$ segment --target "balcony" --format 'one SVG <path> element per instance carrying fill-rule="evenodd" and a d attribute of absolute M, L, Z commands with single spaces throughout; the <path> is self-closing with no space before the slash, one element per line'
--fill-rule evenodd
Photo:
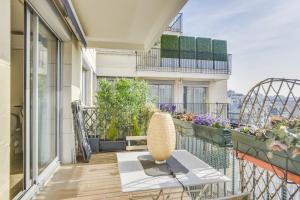
<path fill-rule="evenodd" d="M 186 150 L 222 173 L 231 179 L 231 182 L 212 184 L 206 188 L 204 194 L 206 199 L 216 198 L 235 195 L 244 192 L 249 192 L 252 199 L 293 200 L 300 198 L 299 164 L 299 162 L 286 155 L 282 156 L 284 152 L 272 151 L 264 149 L 262 141 L 257 141 L 257 138 L 251 142 L 239 141 L 234 140 L 237 130 L 231 130 L 232 134 L 229 141 L 226 145 L 222 145 L 210 135 L 212 138 L 203 138 L 197 131 L 192 123 L 184 120 L 178 120 L 177 114 L 181 112 L 193 112 L 197 114 L 211 114 L 218 118 L 228 114 L 227 108 L 227 104 L 160 104 L 159 108 L 164 107 L 160 105 L 168 105 L 164 111 L 169 111 L 173 116 L 176 129 L 176 149 L 182 150 Z M 60 199 L 64 198 L 81 199 L 128 199 L 128 194 L 122 192 L 120 186 L 120 180 L 115 153 L 99 153 L 93 155 L 89 163 L 79 163 L 75 165 L 70 165 L 62 166 L 46 187 L 35 199 Z M 273 79 L 268 79 L 255 86 L 248 94 L 245 103 L 242 108 L 243 112 L 239 116 L 243 123 L 250 121 L 252 125 L 254 119 L 261 123 L 267 123 L 265 120 L 259 121 L 261 113 L 266 113 L 268 106 L 262 105 L 260 101 L 266 104 L 272 103 L 272 107 L 277 108 L 283 113 L 292 116 L 300 109 L 299 104 L 299 98 L 295 98 L 293 91 L 294 87 L 300 86 L 299 81 L 295 80 Z M 91 138 L 95 138 L 94 132 L 97 130 L 98 124 L 96 107 L 83 108 L 83 123 L 86 134 Z M 172 199 L 187 199 L 191 197 L 186 194 L 181 198 L 181 189 L 170 189 L 165 192 Z M 286 110 L 287 107 L 282 95 L 277 92 L 283 88 L 293 100 L 291 110 Z M 143 199 L 159 192 L 157 189 L 145 192 L 137 192 L 135 196 Z M 250 136 L 245 133 L 239 132 L 240 137 Z M 267 86 L 272 89 L 272 92 L 263 90 Z M 168 108 L 172 108 L 172 106 L 176 106 L 176 113 Z M 267 94 L 275 94 L 274 98 L 269 98 Z M 271 112 L 264 118 L 269 119 Z M 246 150 L 241 147 L 247 146 Z M 176 120 L 181 122 L 177 124 Z M 255 146 L 256 143 L 260 145 Z"/>
<path fill-rule="evenodd" d="M 181 51 L 180 54 L 189 55 L 184 58 L 180 58 L 179 51 L 169 50 L 163 50 L 159 48 L 152 48 L 149 52 L 140 51 L 136 52 L 136 70 L 139 71 L 169 72 L 191 73 L 214 74 L 218 74 L 231 75 L 231 54 L 220 54 L 205 52 L 185 51 Z M 189 59 L 186 58 L 189 57 Z"/>
<path fill-rule="evenodd" d="M 181 33 L 183 32 L 182 28 L 183 29 L 182 23 L 183 25 L 182 20 L 183 19 L 182 16 L 184 14 L 180 13 L 175 17 L 175 18 L 169 25 L 166 29 L 166 31 L 176 32 Z"/>

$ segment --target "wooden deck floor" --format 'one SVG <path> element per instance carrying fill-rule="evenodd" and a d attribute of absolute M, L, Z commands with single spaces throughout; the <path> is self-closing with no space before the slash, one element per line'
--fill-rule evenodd
<path fill-rule="evenodd" d="M 129 199 L 129 194 L 123 193 L 121 191 L 120 184 L 120 180 L 118 172 L 116 153 L 102 153 L 100 154 L 94 154 L 89 163 L 85 163 L 73 165 L 69 165 L 61 166 L 46 186 L 35 197 L 36 200 L 55 200 L 66 199 L 89 200 L 110 199 L 108 200 L 117 199 Z M 180 199 L 181 195 L 181 189 L 173 189 L 166 192 L 171 195 L 171 199 Z M 134 198 L 140 195 L 146 195 L 144 193 L 134 194 Z M 153 199 L 149 197 L 150 198 L 143 197 L 139 199 Z M 159 192 L 154 190 L 152 194 L 156 194 Z"/>

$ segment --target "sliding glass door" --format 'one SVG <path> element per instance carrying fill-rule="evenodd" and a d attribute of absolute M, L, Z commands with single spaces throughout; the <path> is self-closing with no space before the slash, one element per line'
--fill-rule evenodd
<path fill-rule="evenodd" d="M 26 191 L 35 183 L 37 183 L 45 177 L 49 175 L 48 170 L 51 164 L 58 160 L 58 141 L 60 108 L 61 68 L 61 42 L 39 16 L 26 3 L 25 36 L 25 54 L 24 61 L 25 65 L 24 72 L 24 76 L 25 116 L 25 144 L 26 152 L 25 161 L 26 171 L 25 173 Z"/>
<path fill-rule="evenodd" d="M 40 173 L 54 160 L 57 154 L 56 150 L 57 132 L 57 112 L 57 90 L 58 92 L 57 83 L 57 78 L 58 65 L 57 61 L 58 51 L 58 40 L 43 23 L 39 20 L 38 27 L 38 64 L 37 68 L 38 80 L 37 88 L 38 98 L 38 107 L 37 105 L 38 115 L 37 119 L 38 121 L 38 168 Z"/>

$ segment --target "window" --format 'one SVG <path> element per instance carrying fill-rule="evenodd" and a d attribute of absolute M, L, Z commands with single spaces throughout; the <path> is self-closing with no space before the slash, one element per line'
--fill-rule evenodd
<path fill-rule="evenodd" d="M 172 93 L 173 87 L 172 85 L 153 84 L 152 84 L 150 84 L 150 96 L 157 99 L 157 103 L 173 103 Z"/>
<path fill-rule="evenodd" d="M 83 104 L 86 104 L 87 102 L 87 77 L 88 71 L 86 69 L 82 68 L 82 75 L 81 79 L 82 83 L 81 94 L 81 100 Z"/>
<path fill-rule="evenodd" d="M 184 109 L 188 112 L 193 112 L 199 114 L 207 113 L 206 112 L 207 108 L 206 99 L 207 88 L 203 87 L 191 86 L 184 86 L 184 97 L 183 95 L 184 101 Z"/>

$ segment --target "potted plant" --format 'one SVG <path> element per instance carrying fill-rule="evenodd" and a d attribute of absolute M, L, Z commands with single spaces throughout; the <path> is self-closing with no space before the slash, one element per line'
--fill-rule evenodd
<path fill-rule="evenodd" d="M 98 121 L 101 133 L 100 142 L 100 150 L 105 151 L 112 151 L 125 150 L 126 146 L 125 139 L 127 135 L 134 136 L 138 136 L 146 132 L 147 119 L 147 110 L 146 105 L 150 100 L 147 82 L 139 80 L 122 78 L 117 80 L 114 82 L 110 82 L 104 79 L 99 82 L 99 90 L 96 95 L 97 103 Z"/>
<path fill-rule="evenodd" d="M 193 126 L 194 130 L 195 136 L 207 140 L 220 146 L 221 147 L 228 147 L 232 146 L 231 137 L 231 129 L 229 121 L 225 119 L 212 117 L 211 115 L 200 115 L 195 118 Z"/>
<path fill-rule="evenodd" d="M 173 120 L 176 130 L 179 131 L 180 134 L 188 136 L 193 136 L 194 134 L 193 124 L 192 123 L 196 116 L 192 113 L 185 113 L 183 114 L 179 113 L 174 115 Z"/>
<path fill-rule="evenodd" d="M 234 149 L 238 151 L 252 156 L 256 158 L 264 161 L 273 165 L 286 170 L 295 174 L 300 175 L 300 119 L 296 119 L 296 118 L 288 120 L 288 119 L 280 117 L 272 117 L 269 125 L 265 128 L 261 128 L 245 126 L 237 129 L 232 134 L 233 145 Z"/>

